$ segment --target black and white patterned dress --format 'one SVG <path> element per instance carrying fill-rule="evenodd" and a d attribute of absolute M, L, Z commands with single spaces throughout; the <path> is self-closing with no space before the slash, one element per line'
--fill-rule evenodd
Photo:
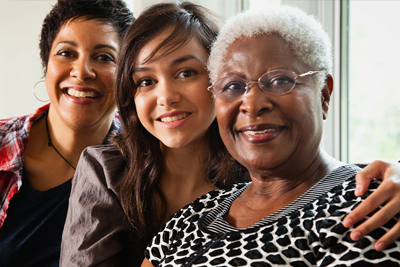
<path fill-rule="evenodd" d="M 354 176 L 360 169 L 353 165 L 346 165 L 338 168 L 327 175 L 291 204 L 245 229 L 236 228 L 228 224 L 223 217 L 229 209 L 232 203 L 250 183 L 244 183 L 236 185 L 229 189 L 212 191 L 179 211 L 155 237 L 145 252 L 147 257 L 154 266 L 371 266 L 371 264 L 381 264 L 378 266 L 400 266 L 400 239 L 382 252 L 374 251 L 373 243 L 397 222 L 398 217 L 392 219 L 385 225 L 376 230 L 357 242 L 351 240 L 349 236 L 352 229 L 345 228 L 341 223 L 342 219 L 356 206 L 372 192 L 376 189 L 380 181 L 374 180 L 371 184 L 367 193 L 361 197 L 354 197 L 355 181 Z"/>

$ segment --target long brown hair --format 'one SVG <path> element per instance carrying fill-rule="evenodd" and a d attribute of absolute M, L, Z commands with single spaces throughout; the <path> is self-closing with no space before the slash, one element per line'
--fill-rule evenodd
<path fill-rule="evenodd" d="M 127 31 L 121 43 L 117 72 L 116 93 L 117 106 L 120 113 L 122 132 L 116 139 L 116 143 L 126 159 L 128 172 L 121 185 L 121 202 L 135 234 L 139 236 L 138 245 L 143 247 L 159 229 L 166 210 L 165 198 L 159 184 L 163 169 L 163 158 L 159 140 L 147 131 L 139 120 L 134 100 L 134 96 L 137 89 L 132 77 L 135 61 L 139 53 L 148 42 L 168 27 L 175 27 L 173 32 L 156 48 L 147 60 L 151 59 L 161 48 L 165 48 L 164 55 L 173 52 L 194 37 L 198 38 L 209 54 L 211 45 L 219 31 L 220 20 L 206 8 L 189 2 L 182 3 L 162 3 L 151 6 L 143 11 Z M 205 139 L 208 144 L 209 155 L 205 155 L 205 166 L 207 174 L 211 182 L 218 185 L 222 185 L 230 168 L 230 157 L 220 137 L 216 119 L 207 130 Z M 156 213 L 155 194 L 159 195 L 162 203 L 161 212 L 161 217 Z"/>

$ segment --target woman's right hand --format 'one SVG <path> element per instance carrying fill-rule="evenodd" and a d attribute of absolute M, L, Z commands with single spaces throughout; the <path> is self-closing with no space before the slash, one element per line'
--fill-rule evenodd
<path fill-rule="evenodd" d="M 356 208 L 344 218 L 343 225 L 347 228 L 349 228 L 382 205 L 382 208 L 367 220 L 355 228 L 351 233 L 350 237 L 354 240 L 359 240 L 369 233 L 386 223 L 397 214 L 400 212 L 400 164 L 386 161 L 376 160 L 367 166 L 356 175 L 356 184 L 355 196 L 361 196 L 366 192 L 371 181 L 376 178 L 382 179 L 381 185 Z M 400 237 L 400 220 L 391 229 L 378 240 L 376 241 L 374 246 L 376 251 L 382 251 Z"/>

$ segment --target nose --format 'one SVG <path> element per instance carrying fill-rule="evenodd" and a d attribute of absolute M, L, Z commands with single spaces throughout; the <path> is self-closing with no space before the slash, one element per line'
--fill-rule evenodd
<path fill-rule="evenodd" d="M 72 70 L 70 71 L 71 76 L 81 81 L 83 81 L 89 79 L 93 79 L 97 76 L 93 69 L 91 61 L 87 58 L 82 56 L 76 60 Z"/>
<path fill-rule="evenodd" d="M 259 87 L 258 82 L 250 82 L 248 86 L 246 93 L 242 96 L 240 108 L 240 111 L 251 116 L 255 117 L 259 116 L 264 113 L 272 110 L 274 105 L 270 100 L 268 95 L 263 92 Z"/>
<path fill-rule="evenodd" d="M 157 104 L 161 106 L 171 106 L 176 103 L 178 103 L 181 99 L 181 95 L 179 89 L 177 84 L 167 80 L 162 80 L 164 81 L 159 81 L 158 85 L 157 96 Z"/>

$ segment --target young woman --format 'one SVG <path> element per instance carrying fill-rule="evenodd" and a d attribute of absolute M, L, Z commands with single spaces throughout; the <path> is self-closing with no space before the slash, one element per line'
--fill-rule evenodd
<path fill-rule="evenodd" d="M 186 2 L 181 4 L 173 3 L 164 3 L 151 6 L 140 15 L 124 36 L 118 63 L 116 97 L 121 119 L 122 133 L 117 139 L 117 146 L 99 146 L 86 149 L 82 154 L 74 180 L 69 210 L 63 236 L 61 266 L 74 266 L 117 265 L 131 255 L 135 266 L 141 265 L 145 245 L 167 219 L 181 208 L 207 192 L 232 182 L 229 178 L 241 179 L 240 170 L 232 169 L 233 163 L 219 137 L 212 94 L 205 89 L 210 85 L 206 67 L 210 46 L 220 30 L 217 17 L 201 6 Z M 128 248 L 124 239 L 130 230 L 133 242 Z"/>
<path fill-rule="evenodd" d="M 40 40 L 40 54 L 44 71 L 46 88 L 50 99 L 50 103 L 38 109 L 35 113 L 25 116 L 0 120 L 0 197 L 1 201 L 0 218 L 0 266 L 57 266 L 59 261 L 61 237 L 67 211 L 72 179 L 81 151 L 88 146 L 105 143 L 120 130 L 118 118 L 115 114 L 114 81 L 120 39 L 123 33 L 132 22 L 133 15 L 122 0 L 87 2 L 89 1 L 59 0 L 44 20 Z"/>

